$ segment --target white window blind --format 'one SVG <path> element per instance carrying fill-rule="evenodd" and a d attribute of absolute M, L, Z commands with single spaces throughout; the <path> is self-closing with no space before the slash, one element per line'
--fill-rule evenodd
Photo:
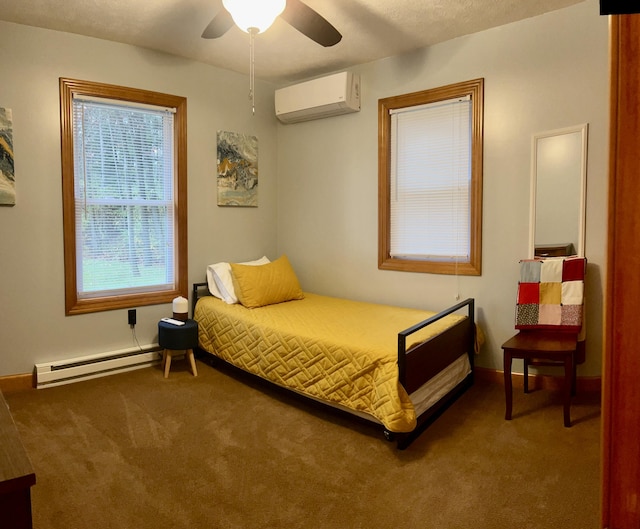
<path fill-rule="evenodd" d="M 173 109 L 157 108 L 104 99 L 73 97 L 74 186 L 78 298 L 157 291 L 175 289 L 175 237 Z"/>
<path fill-rule="evenodd" d="M 471 195 L 471 145 L 472 101 L 467 97 L 399 109 L 391 111 L 390 226 L 390 255 L 395 258 L 438 261 L 467 261 L 470 255 Z"/>

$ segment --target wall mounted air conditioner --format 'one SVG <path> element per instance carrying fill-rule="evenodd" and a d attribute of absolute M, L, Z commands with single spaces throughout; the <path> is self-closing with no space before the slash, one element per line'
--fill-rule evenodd
<path fill-rule="evenodd" d="M 360 111 L 360 76 L 351 72 L 342 72 L 283 88 L 275 91 L 275 106 L 277 118 L 284 123 L 293 123 L 349 113 Z"/>

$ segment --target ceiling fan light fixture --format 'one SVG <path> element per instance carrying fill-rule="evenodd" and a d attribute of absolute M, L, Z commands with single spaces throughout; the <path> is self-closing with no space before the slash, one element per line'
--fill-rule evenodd
<path fill-rule="evenodd" d="M 223 6 L 231 15 L 236 25 L 241 29 L 249 33 L 249 28 L 255 28 L 258 33 L 263 32 L 271 26 L 277 16 L 282 13 L 286 5 L 286 0 L 223 0 Z"/>

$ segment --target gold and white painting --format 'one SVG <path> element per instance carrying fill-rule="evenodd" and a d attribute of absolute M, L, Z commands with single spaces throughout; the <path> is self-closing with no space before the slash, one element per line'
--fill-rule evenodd
<path fill-rule="evenodd" d="M 0 108 L 0 205 L 15 205 L 15 180 L 14 165 L 13 142 L 12 117 L 12 109 Z"/>
<path fill-rule="evenodd" d="M 258 207 L 258 142 L 256 137 L 240 133 L 224 131 L 217 131 L 217 200 L 218 206 L 235 206 Z"/>

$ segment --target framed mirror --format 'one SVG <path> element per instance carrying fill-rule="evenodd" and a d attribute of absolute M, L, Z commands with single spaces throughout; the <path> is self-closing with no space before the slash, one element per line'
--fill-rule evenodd
<path fill-rule="evenodd" d="M 546 257 L 572 255 L 584 256 L 587 156 L 587 146 L 588 124 L 581 125 L 534 134 L 532 144 L 531 205 L 530 232 L 530 256 Z"/>

